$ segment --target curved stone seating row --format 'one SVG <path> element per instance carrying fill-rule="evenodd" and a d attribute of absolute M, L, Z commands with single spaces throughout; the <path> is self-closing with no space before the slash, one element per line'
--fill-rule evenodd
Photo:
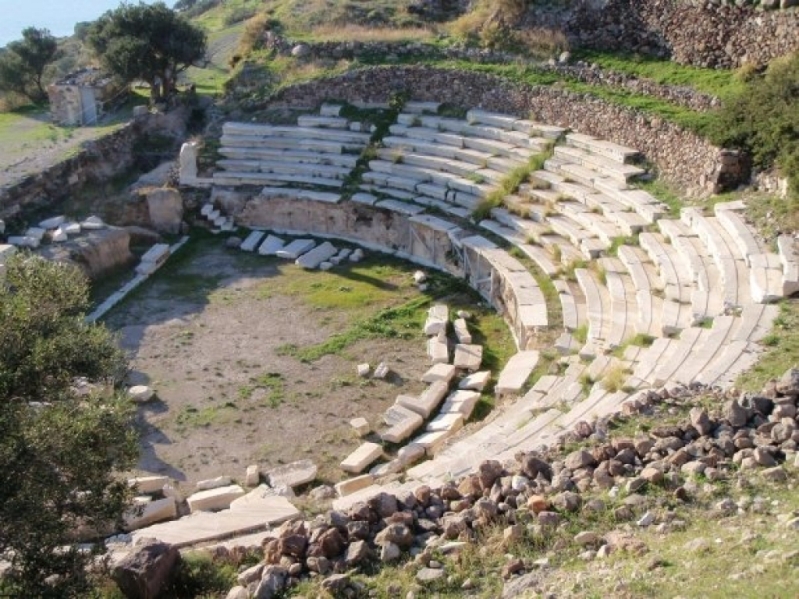
<path fill-rule="evenodd" d="M 228 122 L 224 124 L 219 152 L 224 157 L 216 162 L 218 169 L 213 176 L 213 184 L 220 186 L 262 185 L 269 187 L 316 187 L 340 189 L 355 167 L 360 154 L 369 142 L 370 134 L 364 131 L 363 124 L 330 114 L 337 113 L 340 107 L 326 106 L 322 116 L 308 115 L 299 116 L 297 126 Z"/>
<path fill-rule="evenodd" d="M 630 162 L 636 155 L 635 150 L 570 133 L 543 170 L 479 225 L 525 253 L 556 286 L 563 318 L 563 336 L 558 342 L 564 372 L 542 376 L 530 390 L 477 431 L 446 446 L 432 438 L 421 441 L 430 460 L 406 471 L 410 481 L 435 481 L 470 471 L 485 457 L 506 457 L 552 439 L 576 422 L 616 410 L 638 390 L 674 384 L 728 385 L 757 358 L 758 341 L 768 330 L 777 308 L 753 302 L 752 283 L 757 277 L 786 286 L 795 250 L 792 238 L 784 241 L 780 257 L 769 255 L 742 232 L 738 210 L 718 208 L 712 218 L 687 209 L 680 220 L 665 219 L 666 209 L 647 193 L 628 186 L 642 171 Z M 464 175 L 487 167 L 491 151 L 504 159 L 491 162 L 499 173 L 521 155 L 509 148 L 536 133 L 509 117 L 471 110 L 465 121 L 415 113 L 403 116 L 364 183 L 374 186 L 340 205 L 309 197 L 291 202 L 277 194 L 249 199 L 239 213 L 254 226 L 346 238 L 462 276 L 507 317 L 521 351 L 528 347 L 538 330 L 549 325 L 544 296 L 534 278 L 519 261 L 492 242 L 442 218 L 422 213 L 426 208 L 446 206 L 459 217 L 468 209 L 448 193 L 486 193 Z M 420 189 L 441 194 L 430 203 L 416 202 Z M 386 488 L 375 485 L 344 499 L 349 502 Z M 619 236 L 631 237 L 612 257 L 608 252 Z M 466 138 L 479 132 L 483 140 L 466 145 Z M 583 346 L 575 341 L 582 328 L 588 328 Z M 641 346 L 629 344 L 636 335 L 648 339 Z M 371 193 L 382 185 L 396 193 Z M 596 259 L 596 265 L 574 262 Z"/>

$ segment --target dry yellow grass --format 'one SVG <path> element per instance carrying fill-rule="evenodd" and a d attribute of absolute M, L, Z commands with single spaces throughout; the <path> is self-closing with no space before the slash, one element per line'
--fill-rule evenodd
<path fill-rule="evenodd" d="M 344 41 L 377 42 L 422 41 L 431 41 L 435 36 L 435 32 L 431 29 L 419 27 L 407 28 L 389 28 L 385 27 L 373 28 L 353 24 L 344 26 L 325 25 L 314 28 L 312 34 L 314 39 L 322 41 Z"/>

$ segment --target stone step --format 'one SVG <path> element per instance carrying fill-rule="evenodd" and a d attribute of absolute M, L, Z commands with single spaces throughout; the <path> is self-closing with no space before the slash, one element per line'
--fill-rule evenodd
<path fill-rule="evenodd" d="M 349 123 L 348 119 L 336 116 L 300 115 L 297 120 L 297 126 L 305 128 L 328 128 L 345 130 L 349 128 Z"/>
<path fill-rule="evenodd" d="M 641 155 L 637 150 L 611 142 L 598 139 L 588 135 L 576 133 L 570 133 L 566 135 L 566 145 L 578 148 L 601 156 L 621 164 L 628 163 Z"/>
<path fill-rule="evenodd" d="M 346 167 L 331 166 L 327 165 L 273 161 L 246 160 L 232 159 L 223 159 L 216 162 L 217 166 L 228 172 L 239 173 L 262 173 L 288 175 L 307 177 L 318 177 L 336 179 L 345 179 L 350 175 L 351 169 Z"/>
<path fill-rule="evenodd" d="M 616 160 L 572 146 L 566 145 L 563 145 L 554 147 L 554 155 L 595 171 L 598 177 L 603 177 L 625 183 L 634 178 L 645 174 L 646 170 L 630 164 L 620 163 Z"/>
<path fill-rule="evenodd" d="M 359 474 L 365 470 L 369 466 L 383 456 L 383 448 L 378 444 L 370 442 L 365 442 L 355 450 L 340 463 L 341 469 L 348 473 Z"/>
<path fill-rule="evenodd" d="M 563 280 L 554 280 L 553 283 L 557 291 L 561 305 L 562 311 L 562 316 L 564 329 L 573 332 L 586 322 L 586 316 L 585 299 L 581 291 L 567 281 Z"/>
<path fill-rule="evenodd" d="M 223 136 L 231 136 L 249 137 L 255 140 L 261 138 L 284 137 L 295 139 L 308 139 L 326 141 L 337 143 L 352 147 L 363 147 L 368 144 L 370 137 L 369 133 L 353 132 L 347 130 L 327 129 L 323 128 L 281 125 L 271 125 L 247 123 L 225 122 L 223 126 Z"/>
<path fill-rule="evenodd" d="M 539 359 L 539 351 L 531 350 L 518 352 L 511 357 L 501 371 L 495 387 L 495 392 L 498 396 L 513 395 L 518 395 L 535 368 Z"/>
<path fill-rule="evenodd" d="M 213 180 L 215 184 L 223 186 L 254 185 L 258 185 L 275 186 L 281 183 L 290 184 L 301 184 L 334 188 L 341 188 L 344 184 L 343 180 L 320 177 L 274 173 L 237 172 L 225 171 L 213 173 Z"/>
<path fill-rule="evenodd" d="M 314 248 L 316 244 L 314 240 L 310 239 L 295 239 L 280 249 L 275 252 L 275 255 L 280 258 L 291 260 L 295 260 L 305 253 Z"/>
<path fill-rule="evenodd" d="M 263 197 L 270 198 L 278 197 L 327 203 L 338 203 L 341 199 L 341 194 L 332 192 L 323 192 L 311 190 L 299 189 L 295 189 L 284 187 L 263 187 L 259 195 Z"/>
<path fill-rule="evenodd" d="M 782 283 L 782 292 L 785 297 L 796 294 L 799 290 L 799 247 L 794 236 L 786 234 L 778 236 L 777 241 L 779 256 L 783 268 Z"/>
<path fill-rule="evenodd" d="M 220 139 L 220 143 L 226 148 L 236 148 L 248 151 L 262 150 L 281 151 L 299 151 L 321 153 L 331 155 L 341 154 L 345 151 L 359 152 L 363 147 L 359 144 L 349 144 L 332 141 L 309 138 L 298 138 L 280 136 L 270 137 L 257 137 L 237 135 L 223 135 Z"/>
<path fill-rule="evenodd" d="M 574 271 L 578 283 L 586 299 L 588 327 L 587 341 L 603 346 L 612 325 L 612 320 L 610 316 L 610 297 L 591 272 L 583 268 L 579 268 Z"/>

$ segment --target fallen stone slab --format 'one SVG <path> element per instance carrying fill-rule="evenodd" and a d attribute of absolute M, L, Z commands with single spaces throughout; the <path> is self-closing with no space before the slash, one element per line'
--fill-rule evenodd
<path fill-rule="evenodd" d="M 447 383 L 443 381 L 438 381 L 433 383 L 424 391 L 419 396 L 401 395 L 397 397 L 396 404 L 400 405 L 420 415 L 422 418 L 427 419 L 440 404 L 447 393 L 449 388 Z"/>
<path fill-rule="evenodd" d="M 265 234 L 263 231 L 252 231 L 240 246 L 241 250 L 249 252 L 254 252 L 261 242 Z"/>
<path fill-rule="evenodd" d="M 337 483 L 334 487 L 339 497 L 344 497 L 371 486 L 374 480 L 373 474 L 365 474 L 360 476 L 345 480 Z"/>
<path fill-rule="evenodd" d="M 47 231 L 45 229 L 38 227 L 29 227 L 26 231 L 24 235 L 27 237 L 32 237 L 40 241 L 43 239 Z"/>
<path fill-rule="evenodd" d="M 154 500 L 140 505 L 136 508 L 129 511 L 124 515 L 124 528 L 129 531 L 142 528 L 164 520 L 171 520 L 177 517 L 177 505 L 174 497 L 165 497 L 165 498 Z"/>
<path fill-rule="evenodd" d="M 381 440 L 392 443 L 401 443 L 410 437 L 414 432 L 420 428 L 423 423 L 423 418 L 417 413 L 399 404 L 395 404 L 388 409 L 384 416 L 384 421 L 390 428 L 381 435 Z"/>
<path fill-rule="evenodd" d="M 66 221 L 66 217 L 62 215 L 59 215 L 42 220 L 39 224 L 39 228 L 47 230 L 51 229 L 55 229 L 62 225 Z"/>
<path fill-rule="evenodd" d="M 383 380 L 389 375 L 390 369 L 384 362 L 380 362 L 375 369 L 373 374 L 373 378 Z"/>
<path fill-rule="evenodd" d="M 280 466 L 270 470 L 267 474 L 269 482 L 272 487 L 277 487 L 284 486 L 294 488 L 311 482 L 316 478 L 318 471 L 317 465 L 311 459 L 304 459 Z"/>
<path fill-rule="evenodd" d="M 228 476 L 220 476 L 215 478 L 203 480 L 196 483 L 196 489 L 200 491 L 205 490 L 213 489 L 221 487 L 230 486 L 231 484 L 231 478 Z"/>
<path fill-rule="evenodd" d="M 154 244 L 141 258 L 140 263 L 136 268 L 136 272 L 140 274 L 151 274 L 167 260 L 170 254 L 170 248 L 169 244 L 162 244 Z"/>
<path fill-rule="evenodd" d="M 249 487 L 253 487 L 257 486 L 260 482 L 260 468 L 256 463 L 247 467 L 245 473 L 245 485 Z"/>
<path fill-rule="evenodd" d="M 425 449 L 425 454 L 429 457 L 434 457 L 435 455 L 441 448 L 451 433 L 444 431 L 430 431 L 432 432 L 427 432 L 414 439 L 412 443 Z"/>
<path fill-rule="evenodd" d="M 468 329 L 468 327 L 465 319 L 459 318 L 453 322 L 453 326 L 456 337 L 459 343 L 464 344 L 472 344 L 472 336 Z"/>
<path fill-rule="evenodd" d="M 453 363 L 458 368 L 469 371 L 478 371 L 482 362 L 483 347 L 481 345 L 465 344 L 456 344 Z"/>
<path fill-rule="evenodd" d="M 261 496 L 257 504 L 252 498 L 239 504 L 237 500 L 231 503 L 231 508 L 216 512 L 200 511 L 175 521 L 163 523 L 140 529 L 130 534 L 134 545 L 142 539 L 153 538 L 180 547 L 184 547 L 263 530 L 270 526 L 275 526 L 298 515 L 299 511 L 284 496 Z"/>
<path fill-rule="evenodd" d="M 188 497 L 187 500 L 191 512 L 220 510 L 228 508 L 233 500 L 237 499 L 245 494 L 244 490 L 238 485 L 231 485 L 229 486 L 216 488 L 198 492 Z"/>
<path fill-rule="evenodd" d="M 427 372 L 422 375 L 421 381 L 427 383 L 433 383 L 438 381 L 442 381 L 449 383 L 454 377 L 457 371 L 454 365 L 442 363 L 436 363 Z"/>
<path fill-rule="evenodd" d="M 261 255 L 276 255 L 277 251 L 281 250 L 285 244 L 284 240 L 270 234 L 265 239 L 258 248 L 258 253 Z"/>
<path fill-rule="evenodd" d="M 446 339 L 442 339 L 438 336 L 434 336 L 427 340 L 427 353 L 433 363 L 438 364 L 444 364 L 449 363 L 449 346 Z"/>
<path fill-rule="evenodd" d="M 232 501 L 229 508 L 231 513 L 246 513 L 250 515 L 259 515 L 268 520 L 273 520 L 277 517 L 280 517 L 285 510 L 286 501 L 286 497 L 279 494 L 274 489 L 262 484 L 246 494 Z"/>
<path fill-rule="evenodd" d="M 365 442 L 340 463 L 340 467 L 347 472 L 358 474 L 362 472 L 374 462 L 382 457 L 383 453 L 382 447 L 375 443 Z"/>
<path fill-rule="evenodd" d="M 68 235 L 66 231 L 61 227 L 59 227 L 54 230 L 50 231 L 50 237 L 53 243 L 62 243 L 68 241 Z"/>
<path fill-rule="evenodd" d="M 529 351 L 521 351 L 512 356 L 501 372 L 495 388 L 497 395 L 518 394 L 533 371 L 538 363 L 539 355 L 537 351 L 531 350 Z"/>
<path fill-rule="evenodd" d="M 468 420 L 476 405 L 480 398 L 480 393 L 470 390 L 458 390 L 448 396 L 441 408 L 441 413 L 458 413 L 462 415 L 464 420 Z"/>
<path fill-rule="evenodd" d="M 452 433 L 456 432 L 462 428 L 464 424 L 464 416 L 459 413 L 442 413 L 435 417 L 427 425 L 425 430 L 433 432 L 440 431 L 447 431 Z"/>
<path fill-rule="evenodd" d="M 436 304 L 429 309 L 427 318 L 424 327 L 425 335 L 431 336 L 436 335 L 443 331 L 446 334 L 446 327 L 449 317 L 449 311 L 448 306 L 441 304 Z"/>
<path fill-rule="evenodd" d="M 370 371 L 370 365 L 367 363 L 364 363 L 357 365 L 356 370 L 358 377 L 364 378 L 368 376 Z"/>
<path fill-rule="evenodd" d="M 40 240 L 34 237 L 28 236 L 9 236 L 7 239 L 8 244 L 18 247 L 25 247 L 29 248 L 34 249 L 38 248 L 40 244 Z"/>
<path fill-rule="evenodd" d="M 106 227 L 106 225 L 100 217 L 94 216 L 90 216 L 80 223 L 82 229 L 87 230 L 97 230 L 102 229 Z"/>
<path fill-rule="evenodd" d="M 489 382 L 491 375 L 491 371 L 481 371 L 472 373 L 462 379 L 457 387 L 460 389 L 469 390 L 482 391 Z"/>
<path fill-rule="evenodd" d="M 292 260 L 296 260 L 301 255 L 309 251 L 316 245 L 314 241 L 310 239 L 297 239 L 275 252 L 276 257 Z"/>
<path fill-rule="evenodd" d="M 298 258 L 295 262 L 300 267 L 313 270 L 318 268 L 321 263 L 326 261 L 336 255 L 338 250 L 329 242 L 325 242 L 307 252 Z"/>
<path fill-rule="evenodd" d="M 164 486 L 169 484 L 170 480 L 167 476 L 151 476 L 147 477 L 137 477 L 128 479 L 128 485 L 136 490 L 137 493 L 145 495 L 161 492 Z"/>
<path fill-rule="evenodd" d="M 350 426 L 355 430 L 359 437 L 363 437 L 371 432 L 371 427 L 367 419 L 362 417 L 360 417 L 350 420 Z"/>

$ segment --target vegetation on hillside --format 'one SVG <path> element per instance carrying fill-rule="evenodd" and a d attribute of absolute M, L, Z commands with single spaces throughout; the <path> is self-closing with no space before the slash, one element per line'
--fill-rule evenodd
<path fill-rule="evenodd" d="M 0 91 L 15 93 L 26 97 L 32 102 L 37 103 L 46 100 L 47 96 L 43 79 L 46 67 L 57 58 L 58 49 L 56 40 L 47 29 L 37 29 L 33 27 L 28 27 L 22 31 L 22 39 L 9 43 L 4 51 L 0 52 Z"/>
<path fill-rule="evenodd" d="M 124 373 L 124 359 L 112 335 L 103 327 L 85 323 L 84 312 L 89 305 L 87 281 L 77 269 L 20 253 L 6 264 L 5 280 L 0 285 L 0 464 L 0 559 L 11 564 L 0 585 L 0 596 L 58 598 L 82 595 L 91 587 L 87 567 L 97 554 L 70 543 L 104 533 L 120 519 L 130 500 L 130 488 L 114 474 L 131 466 L 138 452 L 130 422 L 129 402 L 114 395 L 113 385 Z"/>

